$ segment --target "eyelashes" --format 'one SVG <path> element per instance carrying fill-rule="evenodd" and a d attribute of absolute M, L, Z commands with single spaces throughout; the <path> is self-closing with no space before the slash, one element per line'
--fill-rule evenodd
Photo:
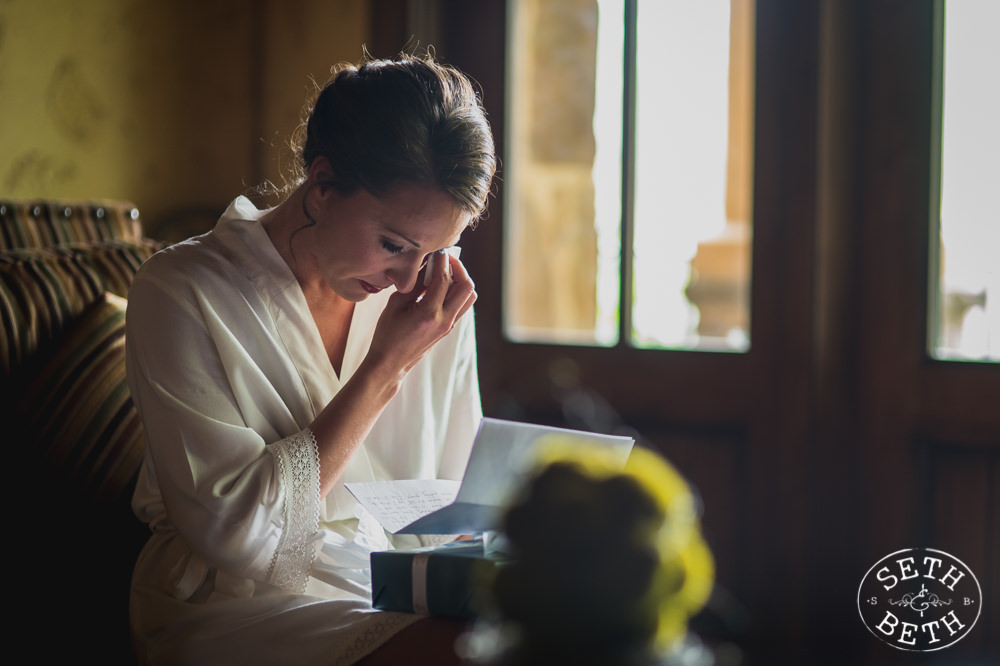
<path fill-rule="evenodd" d="M 402 246 L 394 243 L 386 239 L 382 239 L 381 242 L 383 249 L 393 255 L 401 254 L 406 249 Z M 419 269 L 422 270 L 427 264 L 431 255 L 435 253 L 431 253 L 424 256 Z M 445 252 L 448 250 L 441 250 L 441 252 Z"/>
<path fill-rule="evenodd" d="M 404 247 L 393 243 L 387 240 L 382 240 L 381 243 L 383 249 L 393 255 L 398 255 L 402 253 L 405 248 Z M 419 269 L 422 270 L 426 265 L 430 255 L 425 255 Z"/>
<path fill-rule="evenodd" d="M 382 247 L 387 251 L 392 254 L 398 254 L 402 252 L 404 248 L 402 246 L 394 244 L 388 241 L 384 240 L 382 242 Z"/>

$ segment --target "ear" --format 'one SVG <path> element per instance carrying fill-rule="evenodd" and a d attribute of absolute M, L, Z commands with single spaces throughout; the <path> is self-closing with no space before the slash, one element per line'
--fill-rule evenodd
<path fill-rule="evenodd" d="M 316 157 L 310 165 L 308 171 L 308 182 L 310 185 L 314 183 L 334 180 L 334 172 L 327 158 L 321 155 Z M 321 185 L 320 188 L 325 187 Z"/>
<path fill-rule="evenodd" d="M 305 204 L 312 215 L 316 215 L 315 211 L 323 210 L 331 196 L 336 194 L 335 190 L 330 184 L 334 178 L 334 174 L 327 158 L 318 155 L 310 165 L 307 174 L 307 180 L 304 185 L 306 198 Z M 315 220 L 320 218 L 310 217 Z"/>

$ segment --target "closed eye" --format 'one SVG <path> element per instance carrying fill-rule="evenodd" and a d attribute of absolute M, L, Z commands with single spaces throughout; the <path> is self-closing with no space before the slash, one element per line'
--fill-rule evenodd
<path fill-rule="evenodd" d="M 384 249 L 392 254 L 398 254 L 402 252 L 404 248 L 400 245 L 395 244 L 385 240 L 382 241 L 382 246 Z"/>

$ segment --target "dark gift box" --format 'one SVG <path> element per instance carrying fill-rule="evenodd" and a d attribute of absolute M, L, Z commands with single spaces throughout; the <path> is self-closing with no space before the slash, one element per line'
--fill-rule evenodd
<path fill-rule="evenodd" d="M 479 603 L 487 578 L 507 560 L 501 553 L 486 553 L 482 540 L 451 542 L 441 546 L 372 552 L 371 559 L 373 606 L 378 609 L 456 619 L 470 619 L 476 616 Z"/>

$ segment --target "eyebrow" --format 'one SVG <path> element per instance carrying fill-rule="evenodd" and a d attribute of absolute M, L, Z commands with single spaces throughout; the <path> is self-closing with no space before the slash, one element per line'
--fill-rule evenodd
<path fill-rule="evenodd" d="M 421 248 L 420 244 L 405 235 L 394 229 L 390 227 L 386 227 L 387 231 L 395 235 L 409 243 L 419 250 Z M 461 240 L 461 235 L 460 233 L 448 247 L 457 245 Z"/>
<path fill-rule="evenodd" d="M 394 229 L 386 226 L 386 230 L 395 235 L 401 238 L 415 247 L 415 248 L 420 249 L 420 244 Z"/>

